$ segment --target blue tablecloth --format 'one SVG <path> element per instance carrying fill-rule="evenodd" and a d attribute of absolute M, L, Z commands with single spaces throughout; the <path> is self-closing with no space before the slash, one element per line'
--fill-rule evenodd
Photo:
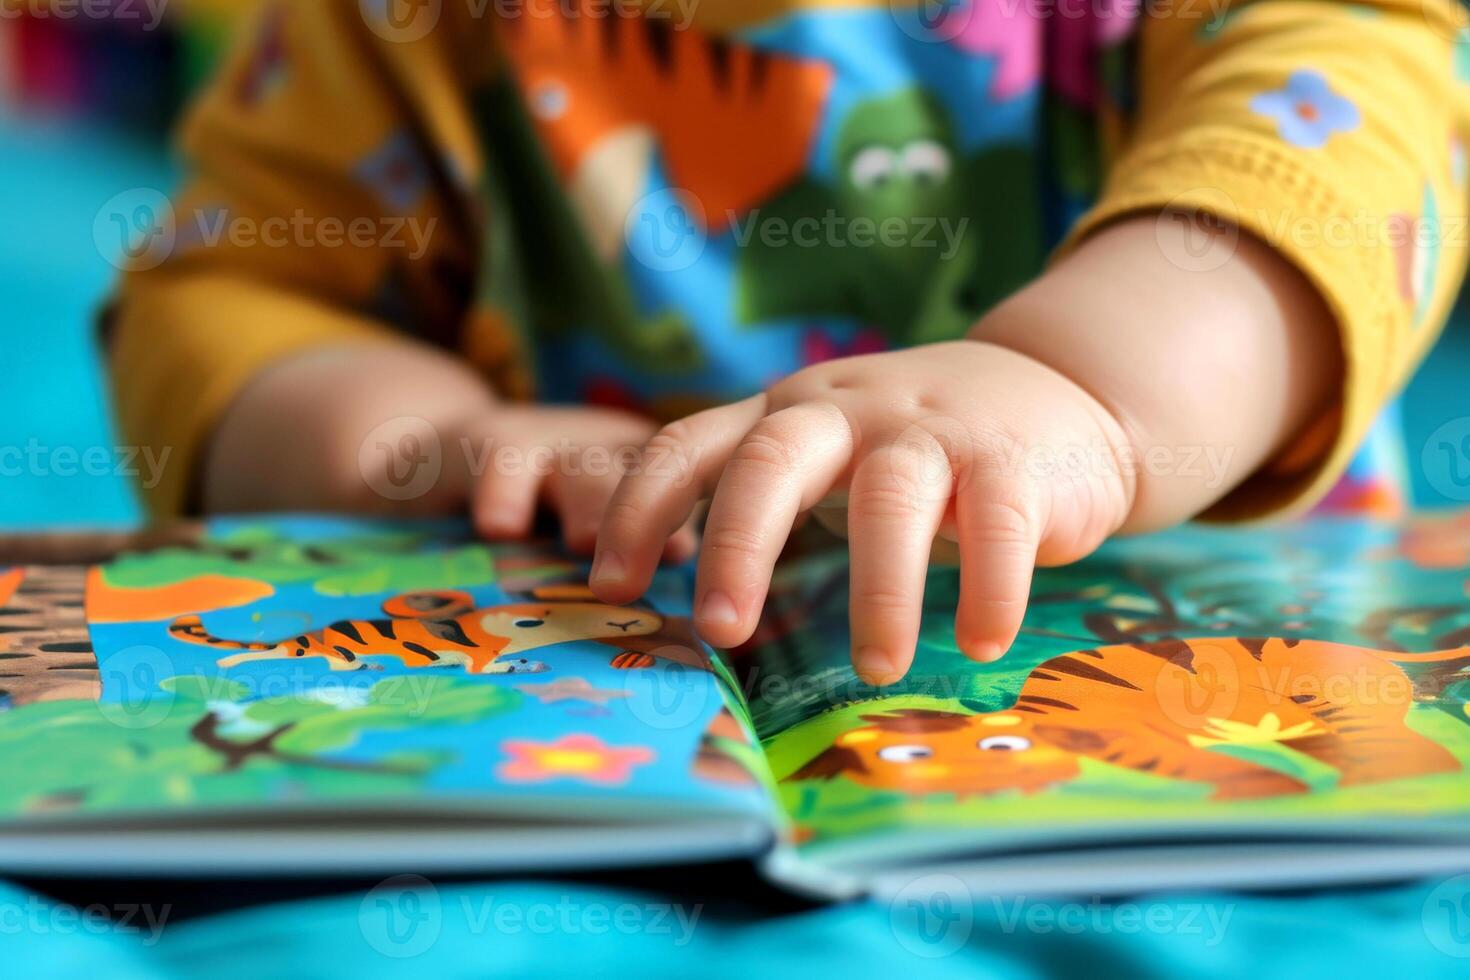
<path fill-rule="evenodd" d="M 773 918 L 731 917 L 688 905 L 669 911 L 658 894 L 534 883 L 401 888 L 264 907 L 169 926 L 164 906 L 152 909 L 155 931 L 144 914 L 110 930 L 71 917 L 34 895 L 0 886 L 0 950 L 19 978 L 88 976 L 116 980 L 208 977 L 217 980 L 301 975 L 358 980 L 391 970 L 443 980 L 486 976 L 633 975 L 645 978 L 800 976 L 1022 978 L 1066 976 L 1150 978 L 1207 977 L 1465 977 L 1470 974 L 1470 881 L 1464 880 L 1310 896 L 1175 895 L 1146 900 L 987 902 L 920 921 L 907 909 L 857 903 Z"/>

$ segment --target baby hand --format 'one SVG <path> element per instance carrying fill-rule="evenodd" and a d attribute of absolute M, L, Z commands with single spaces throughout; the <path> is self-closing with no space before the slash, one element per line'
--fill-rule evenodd
<path fill-rule="evenodd" d="M 559 517 L 564 541 L 572 552 L 591 553 L 605 509 L 622 476 L 641 459 L 639 450 L 657 428 L 653 423 L 632 414 L 601 408 L 499 405 L 471 426 L 464 445 L 471 472 L 470 507 L 476 531 L 490 539 L 519 539 L 530 534 L 538 501 L 545 501 Z M 667 552 L 670 560 L 687 560 L 696 545 L 692 527 L 675 530 Z"/>
<path fill-rule="evenodd" d="M 956 624 L 958 646 L 974 660 L 995 661 L 1013 643 L 1021 625 L 1034 564 L 1064 564 L 1087 554 L 1126 521 L 1136 488 L 1120 457 L 1127 444 L 1122 425 L 1082 387 L 1033 358 L 990 343 L 967 340 L 830 362 L 798 372 L 759 396 L 691 416 L 662 429 L 650 442 L 644 459 L 661 461 L 627 477 L 612 496 L 598 541 L 591 586 L 605 602 L 631 602 L 647 588 L 667 537 L 686 524 L 700 499 L 712 495 L 696 585 L 695 622 L 704 639 L 725 648 L 747 641 L 756 627 L 775 563 L 799 515 L 826 501 L 845 502 L 851 562 L 852 662 L 867 683 L 890 684 L 905 676 L 916 650 L 927 566 L 935 537 L 956 542 L 961 562 L 961 592 Z"/>

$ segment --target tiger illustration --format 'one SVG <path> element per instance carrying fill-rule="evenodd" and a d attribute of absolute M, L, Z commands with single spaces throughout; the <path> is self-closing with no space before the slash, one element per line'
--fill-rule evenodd
<path fill-rule="evenodd" d="M 1279 743 L 1338 769 L 1341 787 L 1460 770 L 1460 762 L 1442 746 L 1405 726 L 1405 715 L 1415 701 L 1436 703 L 1448 684 L 1470 678 L 1470 647 L 1429 654 L 1396 654 L 1312 640 L 1255 639 L 1195 639 L 1089 649 L 1052 658 L 1031 670 L 1013 707 L 980 715 L 912 707 L 861 716 L 867 726 L 848 731 L 786 779 L 800 781 L 841 776 L 871 787 L 915 793 L 945 792 L 963 796 L 1013 790 L 1034 793 L 1078 777 L 1082 758 L 1168 778 L 1210 784 L 1218 801 L 1303 793 L 1308 787 L 1297 778 L 1210 747 L 1225 744 Z"/>
<path fill-rule="evenodd" d="M 275 643 L 224 640 L 208 633 L 197 615 L 180 616 L 171 623 L 168 633 L 178 640 L 215 649 L 242 651 L 220 658 L 217 664 L 227 669 L 248 662 L 314 657 L 323 659 L 335 670 L 373 669 L 364 658 L 391 655 L 410 667 L 462 667 L 471 674 L 542 673 L 548 666 L 523 656 L 531 651 L 569 641 L 650 635 L 663 628 L 663 617 L 644 609 L 628 609 L 592 602 L 531 602 L 476 609 L 469 594 L 455 591 L 413 592 L 385 601 L 382 619 L 343 621 Z"/>

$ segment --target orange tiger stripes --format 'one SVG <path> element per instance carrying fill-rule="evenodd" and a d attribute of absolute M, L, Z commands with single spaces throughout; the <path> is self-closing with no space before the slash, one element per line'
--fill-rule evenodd
<path fill-rule="evenodd" d="M 401 595 L 384 603 L 385 618 L 343 621 L 275 643 L 226 640 L 211 635 L 196 615 L 180 616 L 171 623 L 168 631 L 177 640 L 222 651 L 240 651 L 218 659 L 220 667 L 231 668 L 247 662 L 320 658 L 334 670 L 373 669 L 367 657 L 394 657 L 409 667 L 461 667 L 472 674 L 498 674 L 546 671 L 546 665 L 522 656 L 533 650 L 572 640 L 603 640 L 655 634 L 664 624 L 656 613 L 589 602 L 523 603 L 476 609 L 467 593 L 437 592 Z"/>
<path fill-rule="evenodd" d="M 1445 748 L 1407 727 L 1404 718 L 1413 703 L 1438 701 L 1448 685 L 1470 678 L 1470 647 L 1421 655 L 1388 653 L 1338 644 L 1306 640 L 1214 638 L 1105 647 L 1066 654 L 1041 663 L 1029 674 L 1013 707 L 979 715 L 911 708 L 861 716 L 868 725 L 839 735 L 835 743 L 787 778 L 794 780 L 828 779 L 841 775 L 865 785 L 915 793 L 942 792 L 970 795 L 1013 789 L 1032 793 L 1078 777 L 1082 757 L 1167 778 L 1209 784 L 1216 799 L 1241 799 L 1303 792 L 1307 787 L 1295 777 L 1214 749 L 1220 745 L 1278 743 L 1338 769 L 1341 787 L 1460 770 L 1460 762 Z"/>

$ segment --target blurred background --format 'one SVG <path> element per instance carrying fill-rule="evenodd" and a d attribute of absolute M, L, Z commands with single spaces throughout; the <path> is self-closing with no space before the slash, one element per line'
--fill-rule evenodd
<path fill-rule="evenodd" d="M 142 190 L 170 191 L 179 169 L 169 149 L 172 126 L 219 59 L 257 0 L 0 0 L 0 222 L 0 348 L 7 356 L 5 407 L 0 419 L 0 526 L 12 528 L 89 524 L 129 525 L 142 519 L 128 476 L 118 472 L 127 455 L 113 431 L 92 322 L 115 274 L 96 239 L 108 233 L 109 201 Z M 1462 301 L 1461 311 L 1388 424 L 1404 427 L 1415 503 L 1427 507 L 1470 502 L 1470 490 L 1420 462 L 1441 427 L 1470 415 L 1470 311 Z M 119 464 L 103 468 L 78 464 L 90 450 Z"/>
<path fill-rule="evenodd" d="M 58 524 L 135 524 L 142 518 L 129 478 L 110 467 L 69 465 L 71 448 L 79 461 L 99 446 L 115 464 L 121 463 L 94 335 L 94 317 L 117 273 L 94 240 L 94 229 L 110 198 L 136 188 L 172 189 L 178 171 L 170 153 L 170 130 L 193 93 L 208 79 L 231 37 L 257 0 L 0 0 L 0 289 L 0 349 L 6 353 L 6 408 L 0 415 L 0 468 L 0 526 L 29 528 Z"/>

